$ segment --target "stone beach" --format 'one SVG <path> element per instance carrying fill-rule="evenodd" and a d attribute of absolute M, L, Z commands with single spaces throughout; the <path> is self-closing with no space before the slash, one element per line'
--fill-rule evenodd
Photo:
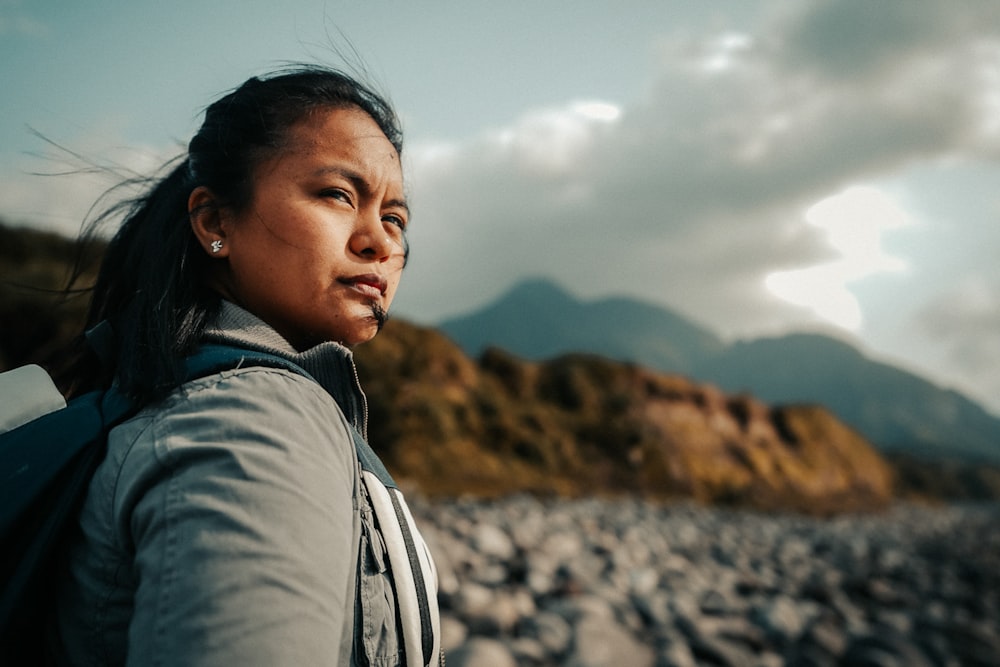
<path fill-rule="evenodd" d="M 821 518 L 716 508 L 692 504 L 654 504 L 635 499 L 544 500 L 526 495 L 494 501 L 473 500 L 443 501 L 411 500 L 411 508 L 438 563 L 444 644 L 449 667 L 489 667 L 567 665 L 575 667 L 689 667 L 697 665 L 747 667 L 854 665 L 888 667 L 1000 665 L 1000 508 L 997 504 L 929 506 L 901 503 L 882 513 Z"/>

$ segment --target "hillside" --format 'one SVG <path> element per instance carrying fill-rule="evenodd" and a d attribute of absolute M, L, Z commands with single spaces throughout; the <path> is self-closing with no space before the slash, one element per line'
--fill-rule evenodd
<path fill-rule="evenodd" d="M 762 400 L 779 403 L 808 401 L 822 403 L 886 451 L 926 457 L 956 458 L 974 461 L 1000 461 L 1000 421 L 976 404 L 956 392 L 942 389 L 908 372 L 867 358 L 850 345 L 826 336 L 795 334 L 788 336 L 736 343 L 723 354 L 698 366 L 696 372 L 699 378 L 715 383 L 730 391 L 751 391 Z"/>
<path fill-rule="evenodd" d="M 705 502 L 822 512 L 869 509 L 884 505 L 893 495 L 893 470 L 864 439 L 820 406 L 772 408 L 748 396 L 728 396 L 713 387 L 597 356 L 570 355 L 543 362 L 529 362 L 491 348 L 476 363 L 437 331 L 393 320 L 378 338 L 356 350 L 359 372 L 370 399 L 369 438 L 395 474 L 431 495 L 503 495 L 521 491 L 566 497 L 634 493 L 653 498 L 694 498 Z"/>
<path fill-rule="evenodd" d="M 86 294 L 67 297 L 64 291 L 76 257 L 75 243 L 57 234 L 22 228 L 11 228 L 0 223 L 0 370 L 31 362 L 39 363 L 51 358 L 79 328 L 84 319 L 87 306 Z M 91 265 L 103 249 L 97 245 L 84 254 L 86 264 Z M 83 285 L 91 284 L 94 275 L 93 271 L 84 273 Z"/>
<path fill-rule="evenodd" d="M 714 383 L 730 392 L 748 392 L 770 403 L 815 403 L 824 405 L 884 451 L 926 458 L 1000 464 L 1000 420 L 960 394 L 942 389 L 919 376 L 867 358 L 851 346 L 828 336 L 798 334 L 726 345 L 713 334 L 664 308 L 622 298 L 583 302 L 550 283 L 532 281 L 516 287 L 498 301 L 468 315 L 440 323 L 440 329 L 473 356 L 492 344 L 529 359 L 538 360 L 573 352 L 593 353 L 641 364 L 660 371 L 681 373 L 699 380 Z"/>

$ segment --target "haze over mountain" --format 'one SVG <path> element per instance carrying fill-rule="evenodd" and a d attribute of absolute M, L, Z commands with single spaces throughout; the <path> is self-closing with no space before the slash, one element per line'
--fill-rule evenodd
<path fill-rule="evenodd" d="M 464 317 L 448 320 L 439 327 L 472 356 L 477 356 L 489 346 L 498 346 L 527 359 L 540 360 L 568 352 L 594 352 L 613 359 L 637 361 L 658 370 L 688 374 L 701 363 L 725 351 L 725 344 L 712 332 L 669 310 L 632 299 L 615 297 L 593 302 L 581 302 L 552 282 L 540 279 L 523 281 L 493 303 Z"/>
<path fill-rule="evenodd" d="M 940 387 L 914 374 L 868 357 L 851 345 L 826 335 L 796 334 L 727 344 L 712 332 L 667 309 L 627 298 L 614 298 L 583 302 L 548 280 L 532 280 L 520 284 L 493 303 L 467 315 L 442 322 L 438 327 L 473 357 L 494 345 L 526 359 L 539 360 L 573 352 L 593 353 L 711 382 L 730 392 L 747 392 L 770 403 L 821 403 L 883 450 L 926 457 L 1000 463 L 1000 420 L 963 395 Z"/>

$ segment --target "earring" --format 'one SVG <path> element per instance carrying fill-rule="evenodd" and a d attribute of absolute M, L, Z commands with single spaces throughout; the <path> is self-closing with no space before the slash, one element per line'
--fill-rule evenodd
<path fill-rule="evenodd" d="M 210 245 L 213 253 L 218 253 L 222 248 L 223 242 L 217 239 L 212 241 Z"/>

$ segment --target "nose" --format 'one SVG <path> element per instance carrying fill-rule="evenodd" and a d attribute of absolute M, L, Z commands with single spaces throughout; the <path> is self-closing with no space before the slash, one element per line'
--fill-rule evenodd
<path fill-rule="evenodd" d="M 387 260 L 392 254 L 395 245 L 385 229 L 380 215 L 377 212 L 360 216 L 350 240 L 351 251 L 357 255 L 366 259 L 382 262 Z"/>

